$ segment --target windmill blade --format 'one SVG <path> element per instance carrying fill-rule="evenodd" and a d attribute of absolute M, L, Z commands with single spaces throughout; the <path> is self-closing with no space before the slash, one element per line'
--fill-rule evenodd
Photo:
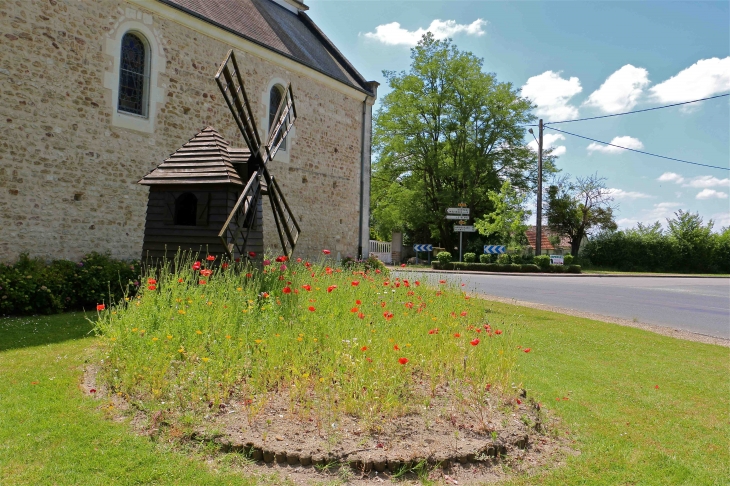
<path fill-rule="evenodd" d="M 297 116 L 291 84 L 289 84 L 286 89 L 276 112 L 278 116 L 275 124 L 273 124 L 270 130 L 266 147 L 269 155 L 269 159 L 273 159 L 278 151 L 281 144 L 283 142 L 293 126 Z"/>
<path fill-rule="evenodd" d="M 231 49 L 215 75 L 215 79 L 241 133 L 257 165 L 264 165 L 271 157 L 264 157 L 261 153 L 262 144 L 258 134 L 253 113 L 244 86 L 234 53 Z M 268 154 L 268 147 L 264 145 L 267 156 Z"/>
<path fill-rule="evenodd" d="M 267 184 L 269 199 L 270 200 L 278 233 L 284 254 L 290 257 L 294 250 L 301 231 L 300 227 L 295 218 L 274 177 L 265 168 L 262 172 Z"/>
<path fill-rule="evenodd" d="M 218 235 L 225 250 L 228 256 L 232 261 L 235 257 L 235 254 L 246 256 L 246 247 L 248 242 L 251 229 L 255 224 L 258 202 L 261 194 L 258 171 L 254 171 Z"/>

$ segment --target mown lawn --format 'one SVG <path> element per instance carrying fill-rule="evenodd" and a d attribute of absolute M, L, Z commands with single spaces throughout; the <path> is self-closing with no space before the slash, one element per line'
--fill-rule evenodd
<path fill-rule="evenodd" d="M 678 340 L 630 328 L 493 302 L 491 322 L 521 323 L 521 343 L 532 348 L 529 359 L 520 360 L 520 376 L 528 392 L 563 420 L 563 429 L 568 431 L 581 455 L 566 458 L 566 466 L 512 479 L 509 484 L 677 484 L 698 485 L 727 484 L 730 473 L 729 441 L 730 349 Z M 128 425 L 108 420 L 102 401 L 84 397 L 79 389 L 82 366 L 94 354 L 96 338 L 90 336 L 91 324 L 80 313 L 43 317 L 0 319 L 0 484 L 283 484 L 282 479 L 265 475 L 245 477 L 225 461 L 205 462 L 201 452 L 185 454 L 131 433 Z"/>

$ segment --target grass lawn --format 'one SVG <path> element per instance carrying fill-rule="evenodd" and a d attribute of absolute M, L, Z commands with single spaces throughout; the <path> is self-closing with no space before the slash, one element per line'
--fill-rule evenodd
<path fill-rule="evenodd" d="M 522 324 L 521 343 L 532 348 L 529 359 L 520 360 L 519 374 L 529 394 L 562 419 L 581 455 L 568 458 L 564 467 L 515 478 L 509 484 L 677 484 L 698 485 L 727 484 L 730 473 L 729 437 L 730 349 L 673 339 L 641 330 L 493 302 L 491 321 Z M 232 460 L 204 461 L 201 452 L 185 454 L 131 433 L 128 425 L 106 419 L 103 402 L 82 396 L 78 387 L 83 363 L 94 354 L 98 338 L 88 336 L 91 326 L 80 313 L 43 317 L 0 319 L 0 484 L 283 484 L 282 479 L 265 476 L 246 476 L 227 464 Z"/>

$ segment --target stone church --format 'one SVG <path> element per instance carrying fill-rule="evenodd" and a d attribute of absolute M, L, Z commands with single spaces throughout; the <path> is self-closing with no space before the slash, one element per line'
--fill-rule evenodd
<path fill-rule="evenodd" d="M 0 261 L 14 261 L 21 252 L 49 259 L 76 259 L 91 251 L 109 252 L 115 258 L 140 258 L 149 188 L 137 182 L 207 126 L 212 127 L 233 147 L 246 148 L 213 78 L 228 50 L 234 48 L 262 140 L 266 137 L 284 88 L 290 82 L 296 99 L 297 121 L 270 167 L 303 229 L 295 256 L 314 256 L 324 247 L 344 257 L 368 246 L 371 114 L 378 83 L 365 80 L 306 14 L 307 6 L 297 0 L 0 0 L 0 185 Z M 264 207 L 264 241 L 274 252 L 279 246 L 271 209 Z"/>

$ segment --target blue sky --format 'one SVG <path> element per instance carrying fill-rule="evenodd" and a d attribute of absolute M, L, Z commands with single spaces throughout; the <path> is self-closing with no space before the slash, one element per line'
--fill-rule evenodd
<path fill-rule="evenodd" d="M 499 81 L 510 82 L 538 105 L 535 114 L 549 121 L 588 117 L 648 108 L 730 92 L 730 2 L 588 1 L 478 1 L 377 1 L 305 0 L 311 17 L 366 78 L 380 82 L 379 97 L 389 92 L 381 71 L 409 69 L 411 48 L 420 30 L 435 30 L 443 36 L 448 35 L 460 49 L 470 51 L 484 60 L 484 70 L 495 73 Z M 621 150 L 611 151 L 585 140 L 545 130 L 546 139 L 560 154 L 557 167 L 574 176 L 583 176 L 597 172 L 615 192 L 618 225 L 631 228 L 637 222 L 664 221 L 678 209 L 689 210 L 716 221 L 716 228 L 730 225 L 730 171 L 699 167 Z M 686 106 L 599 120 L 561 124 L 554 127 L 584 136 L 671 157 L 722 167 L 730 167 L 730 96 Z M 526 132 L 526 142 L 533 138 Z"/>

